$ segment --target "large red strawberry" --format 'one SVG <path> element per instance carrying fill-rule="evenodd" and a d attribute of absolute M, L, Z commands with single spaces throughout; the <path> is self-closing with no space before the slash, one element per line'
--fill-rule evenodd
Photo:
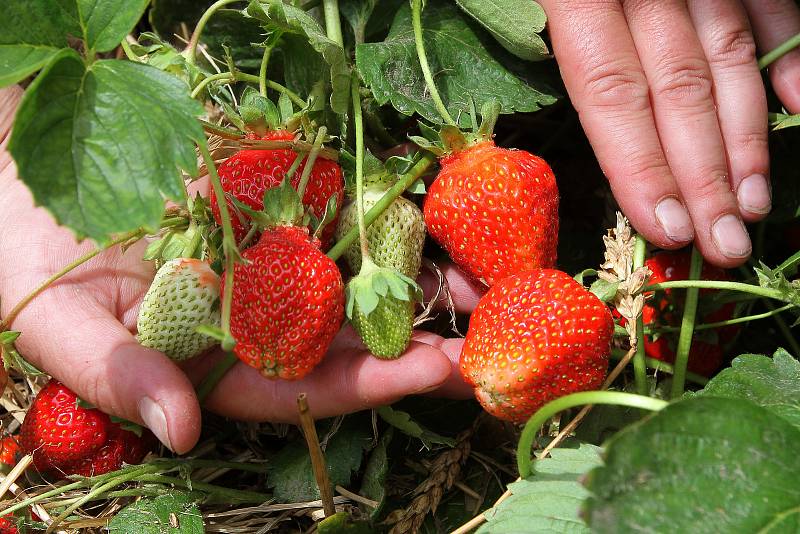
<path fill-rule="evenodd" d="M 424 205 L 424 214 L 429 233 L 468 275 L 490 286 L 509 275 L 537 268 L 547 268 L 555 266 L 558 237 L 558 190 L 553 172 L 544 160 L 525 151 L 499 148 L 490 140 L 485 140 L 441 158 L 441 170 L 427 193 Z"/>
<path fill-rule="evenodd" d="M 695 332 L 689 355 L 688 370 L 709 377 L 721 366 L 723 359 L 722 345 L 731 340 L 736 332 L 736 327 L 726 327 L 713 332 L 705 331 Z M 647 301 L 642 314 L 644 324 L 654 326 L 662 325 L 679 327 L 683 310 L 684 291 L 667 290 L 655 294 L 653 299 Z M 652 272 L 650 283 L 654 284 L 674 280 L 685 280 L 689 278 L 690 254 L 684 250 L 677 252 L 665 252 L 654 255 L 645 262 Z M 657 336 L 645 336 L 645 350 L 648 356 L 669 363 L 675 363 L 677 334 L 662 334 Z M 735 303 L 724 304 L 711 309 L 703 309 L 711 300 L 706 298 L 701 301 L 698 317 L 702 317 L 702 322 L 709 323 L 732 319 L 735 309 Z M 730 280 L 731 278 L 725 270 L 705 263 L 701 273 L 701 278 L 707 280 Z M 713 294 L 715 290 L 700 290 L 703 295 Z"/>
<path fill-rule="evenodd" d="M 20 449 L 20 446 L 17 440 L 17 436 L 11 435 L 5 435 L 0 441 L 0 463 L 11 467 L 17 463 L 17 455 Z"/>
<path fill-rule="evenodd" d="M 265 230 L 257 245 L 241 253 L 244 261 L 235 265 L 230 327 L 236 342 L 234 352 L 238 358 L 259 370 L 266 378 L 301 379 L 320 362 L 341 325 L 344 311 L 344 289 L 341 275 L 335 263 L 321 252 L 319 241 L 309 235 L 307 228 L 294 226 L 278 226 Z M 224 292 L 224 274 L 221 290 Z"/>
<path fill-rule="evenodd" d="M 235 153 L 219 166 L 218 171 L 223 191 L 256 211 L 263 209 L 263 199 L 265 191 L 280 185 L 299 154 L 287 148 L 264 150 L 242 150 Z M 330 198 L 335 197 L 338 208 L 342 205 L 344 186 L 342 171 L 338 164 L 320 156 L 315 161 L 303 198 L 303 203 L 318 219 L 323 216 Z M 249 224 L 247 215 L 236 209 L 233 203 L 228 199 L 228 206 L 236 239 L 240 242 L 247 233 Z M 292 140 L 295 135 L 285 130 L 273 130 L 260 137 L 250 133 L 247 137 L 265 140 Z M 321 238 L 325 246 L 329 243 L 335 231 L 336 218 L 323 231 Z M 222 224 L 216 197 L 212 189 L 210 196 L 212 211 L 217 223 Z M 305 165 L 303 161 L 293 175 L 291 183 L 294 188 L 298 187 Z"/>
<path fill-rule="evenodd" d="M 494 285 L 482 298 L 472 315 L 460 360 L 462 377 L 475 388 L 476 397 L 488 412 L 499 418 L 519 423 L 525 421 L 544 404 L 561 396 L 580 391 L 599 389 L 607 372 L 608 358 L 614 325 L 609 309 L 596 297 L 566 273 L 549 269 L 537 269 L 507 277 Z"/>

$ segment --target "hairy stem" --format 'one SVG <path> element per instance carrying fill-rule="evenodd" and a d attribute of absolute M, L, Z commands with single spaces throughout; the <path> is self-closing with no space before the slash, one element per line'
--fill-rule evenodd
<path fill-rule="evenodd" d="M 225 72 L 212 75 L 203 79 L 193 90 L 191 94 L 191 98 L 196 98 L 207 85 L 215 81 L 225 80 L 229 82 L 236 81 L 252 83 L 260 83 L 259 76 L 235 71 L 237 72 Z M 265 83 L 268 88 L 287 95 L 295 104 L 302 108 L 307 104 L 300 96 L 284 86 L 271 80 L 266 80 Z"/>
<path fill-rule="evenodd" d="M 781 307 L 777 308 L 769 301 L 765 299 L 764 304 L 771 307 L 770 311 L 716 322 L 712 323 L 706 323 L 695 326 L 694 330 L 698 331 L 721 328 L 729 326 L 772 317 L 789 310 L 793 308 L 794 304 L 788 304 Z M 665 333 L 672 332 L 679 332 L 682 327 L 666 326 L 649 329 L 653 332 Z"/>
<path fill-rule="evenodd" d="M 319 128 L 312 147 L 312 148 L 307 157 L 303 171 L 298 185 L 297 192 L 300 199 L 303 199 L 305 191 L 310 180 L 311 173 L 316 160 L 322 146 L 323 141 L 327 133 L 327 128 L 323 126 Z"/>
<path fill-rule="evenodd" d="M 672 281 L 663 282 L 645 287 L 643 291 L 661 291 L 669 289 L 686 289 L 690 288 L 705 289 L 714 289 L 729 290 L 752 294 L 756 296 L 769 298 L 781 301 L 785 300 L 779 290 L 738 282 L 707 280 L 676 280 Z"/>
<path fill-rule="evenodd" d="M 191 65 L 195 64 L 197 47 L 202 33 L 206 25 L 214 13 L 226 5 L 242 0 L 218 0 L 205 11 L 199 20 L 192 34 L 186 49 L 186 61 Z"/>
<path fill-rule="evenodd" d="M 764 55 L 758 62 L 759 69 L 764 69 L 777 60 L 800 45 L 800 33 L 790 38 L 771 51 Z"/>
<path fill-rule="evenodd" d="M 433 79 L 424 46 L 423 34 L 421 22 L 422 0 L 412 0 L 411 8 L 412 10 L 412 23 L 414 34 L 416 49 L 421 69 L 429 92 L 436 108 L 444 121 L 450 125 L 456 125 L 455 121 L 449 113 L 441 98 Z"/>
<path fill-rule="evenodd" d="M 262 96 L 267 97 L 267 78 L 266 74 L 272 49 L 272 46 L 267 46 L 264 51 L 261 62 L 259 72 L 259 91 Z"/>
<path fill-rule="evenodd" d="M 648 391 L 644 331 L 644 324 L 642 314 L 636 318 L 636 351 L 633 361 L 635 383 L 637 393 L 641 395 L 647 395 Z M 640 268 L 644 265 L 646 250 L 646 241 L 642 236 L 636 235 L 635 242 L 633 264 L 634 269 Z"/>
<path fill-rule="evenodd" d="M 687 289 L 680 332 L 677 346 L 672 384 L 670 397 L 675 399 L 684 393 L 685 380 L 692 340 L 694 333 L 699 292 L 698 287 L 692 287 Z M 703 259 L 699 249 L 695 246 L 692 251 L 690 262 L 689 279 L 693 281 L 700 278 L 703 264 Z"/>
<path fill-rule="evenodd" d="M 343 38 L 341 26 L 340 14 L 338 4 L 338 0 L 323 0 L 324 17 L 327 37 L 339 45 L 343 47 Z"/>
<path fill-rule="evenodd" d="M 369 249 L 367 237 L 366 225 L 364 221 L 364 184 L 363 167 L 364 153 L 364 126 L 363 122 L 360 98 L 358 77 L 355 74 L 352 79 L 352 88 L 351 88 L 353 104 L 356 151 L 355 155 L 356 161 L 356 203 L 357 215 L 362 261 L 369 259 Z"/>
<path fill-rule="evenodd" d="M 237 357 L 230 352 L 225 352 L 223 356 L 203 379 L 196 389 L 196 395 L 201 406 L 219 382 L 232 367 L 239 361 Z"/>
<path fill-rule="evenodd" d="M 657 371 L 662 371 L 670 374 L 674 374 L 674 366 L 668 363 L 654 358 L 646 357 L 645 360 L 647 368 Z M 709 379 L 693 372 L 687 371 L 686 376 L 687 380 L 699 385 L 704 386 L 709 382 Z M 626 356 L 627 351 L 616 349 L 611 351 L 611 360 L 620 360 Z"/>

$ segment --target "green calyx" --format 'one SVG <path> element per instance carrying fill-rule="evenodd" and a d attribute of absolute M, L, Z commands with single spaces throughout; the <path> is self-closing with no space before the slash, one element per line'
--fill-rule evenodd
<path fill-rule="evenodd" d="M 481 142 L 491 140 L 493 136 L 493 131 L 501 110 L 500 104 L 495 100 L 485 103 L 481 110 L 481 119 L 479 123 L 473 104 L 470 111 L 473 127 L 471 132 L 465 132 L 453 125 L 445 125 L 437 130 L 421 122 L 419 126 L 422 136 L 409 136 L 410 140 L 422 148 L 440 157 L 445 155 L 459 152 Z"/>
<path fill-rule="evenodd" d="M 362 263 L 361 272 L 348 283 L 346 290 L 346 315 L 370 352 L 379 358 L 394 359 L 404 352 L 410 341 L 414 317 L 414 304 L 421 299 L 421 289 L 413 280 L 391 269 L 379 267 L 366 257 Z"/>
<path fill-rule="evenodd" d="M 254 210 L 245 204 L 233 198 L 231 199 L 238 209 L 249 217 L 254 225 L 257 225 L 258 229 L 262 230 L 278 226 L 307 226 L 310 219 L 301 201 L 299 194 L 292 186 L 288 175 L 280 185 L 265 191 L 263 202 L 264 208 L 260 211 Z"/>
<path fill-rule="evenodd" d="M 292 101 L 286 94 L 281 93 L 277 105 L 251 87 L 246 87 L 237 110 L 226 104 L 222 104 L 227 119 L 243 131 L 251 131 L 260 136 L 264 136 L 267 132 L 281 129 L 295 132 L 301 121 L 300 116 L 303 112 L 295 113 Z"/>

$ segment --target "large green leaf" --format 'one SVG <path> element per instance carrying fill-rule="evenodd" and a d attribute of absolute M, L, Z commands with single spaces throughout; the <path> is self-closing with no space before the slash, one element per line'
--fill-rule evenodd
<path fill-rule="evenodd" d="M 180 201 L 186 194 L 179 169 L 194 173 L 197 167 L 194 143 L 204 141 L 202 129 L 195 116 L 203 112 L 200 104 L 189 98 L 187 86 L 179 80 L 152 67 L 126 61 L 106 60 L 95 62 L 87 68 L 76 52 L 66 49 L 48 65 L 27 90 L 19 109 L 8 149 L 17 163 L 19 175 L 32 191 L 35 201 L 53 213 L 59 223 L 68 226 L 81 238 L 87 236 L 99 242 L 106 242 L 110 234 L 144 227 L 149 230 L 157 230 L 163 213 L 165 197 Z"/>
<path fill-rule="evenodd" d="M 108 530 L 111 534 L 202 534 L 204 530 L 202 514 L 189 493 L 175 491 L 170 493 L 151 498 L 143 498 L 123 508 L 110 522 Z"/>
<path fill-rule="evenodd" d="M 588 491 L 580 484 L 579 479 L 591 469 L 601 464 L 600 454 L 601 448 L 587 444 L 582 444 L 576 449 L 554 449 L 549 457 L 535 463 L 535 475 L 508 485 L 512 495 L 495 508 L 485 513 L 487 523 L 478 530 L 476 534 L 508 534 L 525 532 L 548 533 L 558 534 L 588 532 L 588 528 L 579 516 L 581 504 L 588 495 Z"/>
<path fill-rule="evenodd" d="M 309 452 L 304 439 L 298 441 L 290 442 L 274 457 L 268 476 L 267 484 L 274 488 L 274 498 L 280 502 L 298 502 L 314 500 L 321 498 L 313 472 Z M 328 442 L 324 454 L 330 480 L 333 485 L 348 485 L 353 472 L 359 468 L 362 462 L 365 450 L 371 446 L 372 438 L 369 425 L 363 424 L 363 419 L 352 416 L 347 418 Z"/>
<path fill-rule="evenodd" d="M 605 465 L 589 473 L 587 486 L 592 495 L 585 502 L 586 520 L 593 532 L 604 533 L 648 532 L 653 533 L 691 532 L 695 534 L 726 532 L 757 532 L 776 522 L 785 528 L 780 532 L 796 532 L 800 525 L 795 511 L 800 505 L 800 460 L 800 431 L 784 419 L 746 400 L 714 397 L 696 397 L 678 402 L 617 434 L 607 445 Z"/>
<path fill-rule="evenodd" d="M 487 43 L 481 29 L 454 5 L 437 0 L 428 2 L 422 16 L 423 33 L 428 61 L 443 101 L 452 116 L 462 116 L 461 125 L 471 124 L 466 114 L 470 108 L 470 97 L 479 110 L 484 103 L 494 100 L 500 103 L 503 113 L 534 111 L 556 100 L 553 96 L 526 83 L 506 69 L 496 58 L 501 51 Z M 409 7 L 407 3 L 397 14 L 387 37 L 383 42 L 360 44 L 356 51 L 356 64 L 363 80 L 381 105 L 390 102 L 400 112 L 409 115 L 416 113 L 433 122 L 442 122 L 426 88 L 416 51 Z"/>
<path fill-rule="evenodd" d="M 537 2 L 530 0 L 455 0 L 460 7 L 489 31 L 505 49 L 520 58 L 533 61 L 548 58 L 549 54 L 547 46 L 538 34 L 545 28 L 546 16 L 544 10 Z"/>
<path fill-rule="evenodd" d="M 247 14 L 263 22 L 264 27 L 269 31 L 277 30 L 288 33 L 301 35 L 307 40 L 313 49 L 323 57 L 328 68 L 331 85 L 331 95 L 330 104 L 334 112 L 342 114 L 347 112 L 349 103 L 350 75 L 350 70 L 343 47 L 328 38 L 323 29 L 317 21 L 302 9 L 286 4 L 279 0 L 269 0 L 267 5 L 257 0 L 253 0 L 247 8 Z"/>
<path fill-rule="evenodd" d="M 89 48 L 99 52 L 103 52 L 114 49 L 139 21 L 149 3 L 149 0 L 76 0 L 80 23 L 84 33 L 83 35 Z M 62 0 L 63 4 L 67 0 Z"/>
<path fill-rule="evenodd" d="M 697 395 L 706 395 L 747 399 L 779 415 L 800 429 L 800 362 L 783 349 L 778 349 L 772 358 L 752 354 L 742 355 L 734 359 L 730 368 L 726 368 L 711 380 Z"/>

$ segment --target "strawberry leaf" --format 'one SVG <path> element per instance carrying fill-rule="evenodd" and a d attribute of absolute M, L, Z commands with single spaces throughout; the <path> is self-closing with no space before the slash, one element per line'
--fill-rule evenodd
<path fill-rule="evenodd" d="M 410 414 L 404 411 L 396 410 L 390 406 L 384 406 L 376 409 L 376 411 L 381 418 L 389 424 L 407 435 L 420 439 L 425 447 L 429 449 L 435 444 L 440 444 L 454 447 L 456 443 L 454 439 L 440 435 L 424 427 L 412 419 Z"/>
<path fill-rule="evenodd" d="M 768 410 L 743 399 L 702 396 L 679 401 L 618 433 L 607 445 L 603 466 L 591 471 L 586 484 L 591 496 L 584 502 L 584 517 L 594 533 L 613 533 L 646 530 L 652 532 L 795 532 L 797 525 L 796 510 L 800 504 L 800 464 L 797 460 L 797 445 L 800 441 L 800 430 Z M 791 528 L 770 528 L 778 525 Z"/>
<path fill-rule="evenodd" d="M 497 100 L 503 113 L 535 111 L 556 101 L 548 88 L 529 85 L 509 71 L 497 58 L 505 54 L 487 41 L 481 29 L 454 5 L 439 1 L 428 1 L 422 18 L 423 32 L 428 60 L 441 96 L 450 114 L 460 118 L 460 126 L 467 127 L 473 125 L 469 115 L 472 101 L 479 108 L 492 100 Z M 361 77 L 381 106 L 389 102 L 399 111 L 407 115 L 417 114 L 440 125 L 442 121 L 426 88 L 416 51 L 409 7 L 407 2 L 398 12 L 387 37 L 383 42 L 359 44 L 356 49 L 356 64 Z"/>
<path fill-rule="evenodd" d="M 189 492 L 174 491 L 155 497 L 144 497 L 120 510 L 109 523 L 108 530 L 110 534 L 136 533 L 141 534 L 160 534 L 168 532 L 172 534 L 202 534 L 204 530 L 202 515 L 193 497 Z"/>
<path fill-rule="evenodd" d="M 386 496 L 386 481 L 390 468 L 387 448 L 391 442 L 394 436 L 394 430 L 390 427 L 384 433 L 371 453 L 365 467 L 360 489 L 358 494 L 378 502 L 378 507 L 368 510 L 369 518 L 374 519 L 380 515 Z"/>
<path fill-rule="evenodd" d="M 164 209 L 164 197 L 179 201 L 187 196 L 179 169 L 194 174 L 197 170 L 194 143 L 204 142 L 203 130 L 195 117 L 202 113 L 202 106 L 188 97 L 188 87 L 181 81 L 152 67 L 125 61 L 101 60 L 87 67 L 75 51 L 65 49 L 52 61 L 27 90 L 20 106 L 8 148 L 16 161 L 20 177 L 32 191 L 36 203 L 48 209 L 59 223 L 70 227 L 79 238 L 89 237 L 100 243 L 108 241 L 110 235 L 142 227 L 154 233 L 159 227 Z"/>
<path fill-rule="evenodd" d="M 116 48 L 120 42 L 134 27 L 140 19 L 149 4 L 149 0 L 73 0 L 77 5 L 77 13 L 80 26 L 83 30 L 83 37 L 88 48 L 98 52 L 105 52 Z M 58 4 L 65 4 L 63 0 Z"/>

